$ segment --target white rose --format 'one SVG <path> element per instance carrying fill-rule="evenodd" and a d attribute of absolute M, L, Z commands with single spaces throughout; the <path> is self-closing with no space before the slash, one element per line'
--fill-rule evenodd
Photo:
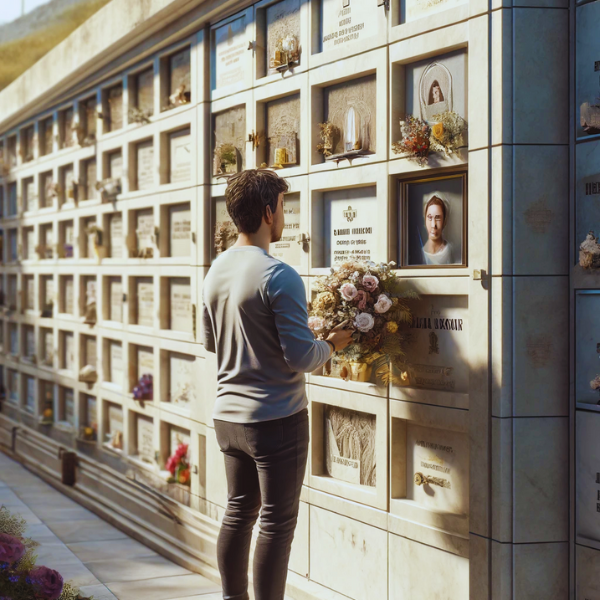
<path fill-rule="evenodd" d="M 386 295 L 380 294 L 374 307 L 376 312 L 382 314 L 386 312 L 392 307 L 392 302 Z"/>
<path fill-rule="evenodd" d="M 373 328 L 374 324 L 374 319 L 372 315 L 368 313 L 361 313 L 357 315 L 357 316 L 354 322 L 355 327 L 362 332 L 368 332 Z"/>
<path fill-rule="evenodd" d="M 309 317 L 308 321 L 308 325 L 311 330 L 316 332 L 321 331 L 325 328 L 325 320 L 320 317 L 316 317 L 312 316 L 314 317 Z"/>
<path fill-rule="evenodd" d="M 353 284 L 349 283 L 346 283 L 341 286 L 340 291 L 343 299 L 347 301 L 352 301 L 356 296 L 358 292 L 357 288 Z"/>

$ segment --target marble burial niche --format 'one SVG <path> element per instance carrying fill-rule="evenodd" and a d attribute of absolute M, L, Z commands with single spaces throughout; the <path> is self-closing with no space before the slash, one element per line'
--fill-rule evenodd
<path fill-rule="evenodd" d="M 35 249 L 36 245 L 35 240 L 35 231 L 34 227 L 28 227 L 23 229 L 23 239 L 22 237 L 23 245 L 23 260 L 35 260 L 36 256 Z"/>
<path fill-rule="evenodd" d="M 129 122 L 136 122 L 136 116 L 141 119 L 142 124 L 154 114 L 154 70 L 152 66 L 130 76 L 129 81 L 129 95 L 130 99 Z"/>
<path fill-rule="evenodd" d="M 274 257 L 294 267 L 301 267 L 302 259 L 303 246 L 300 242 L 300 215 L 301 205 L 299 193 L 289 193 L 284 196 L 284 217 L 285 221 L 283 233 L 279 241 L 271 243 L 269 253 Z"/>
<path fill-rule="evenodd" d="M 129 224 L 129 247 L 131 257 L 146 258 L 152 258 L 154 255 L 154 251 L 156 239 L 154 212 L 152 208 L 139 210 L 130 213 Z"/>
<path fill-rule="evenodd" d="M 323 116 L 324 122 L 330 123 L 333 127 L 331 154 L 325 157 L 326 160 L 340 160 L 345 157 L 351 159 L 376 152 L 376 75 L 368 75 L 363 77 L 330 86 L 323 89 Z"/>
<path fill-rule="evenodd" d="M 190 128 L 188 127 L 166 134 L 168 157 L 167 163 L 168 167 L 166 178 L 162 183 L 185 183 L 190 181 L 191 177 L 191 169 L 192 153 Z"/>
<path fill-rule="evenodd" d="M 597 157 L 600 152 L 600 139 L 592 139 L 585 143 L 575 145 L 576 174 L 575 189 L 576 221 L 575 258 L 578 259 L 577 251 L 589 232 L 600 235 L 600 168 Z"/>
<path fill-rule="evenodd" d="M 212 259 L 235 244 L 237 237 L 237 229 L 233 223 L 227 211 L 226 205 L 226 201 L 224 197 L 212 198 L 212 221 L 214 225 L 212 230 L 214 233 L 212 248 Z"/>
<path fill-rule="evenodd" d="M 590 546 L 600 552 L 600 439 L 598 435 L 600 428 L 600 413 L 587 410 L 576 410 L 576 433 L 575 437 L 576 445 L 576 456 L 575 460 L 576 468 L 576 539 L 577 543 Z"/>
<path fill-rule="evenodd" d="M 257 163 L 265 163 L 272 168 L 281 169 L 300 165 L 300 142 L 299 138 L 300 126 L 300 94 L 298 93 L 264 103 L 266 130 L 266 144 L 261 144 L 257 150 Z"/>
<path fill-rule="evenodd" d="M 40 259 L 52 259 L 54 256 L 54 237 L 53 226 L 50 222 L 49 224 L 41 224 L 39 227 L 39 236 L 40 242 L 36 250 Z"/>
<path fill-rule="evenodd" d="M 87 218 L 82 218 L 80 224 L 80 258 L 94 259 L 96 256 L 97 251 L 96 246 L 98 243 L 102 244 L 102 232 L 97 230 L 97 222 L 96 217 L 89 217 Z"/>
<path fill-rule="evenodd" d="M 163 111 L 170 110 L 182 105 L 188 104 L 192 101 L 191 82 L 191 48 L 187 46 L 161 59 L 161 85 L 162 93 L 161 102 Z"/>
<path fill-rule="evenodd" d="M 36 345 L 35 340 L 35 329 L 33 325 L 23 325 L 22 330 L 22 337 L 24 346 L 23 351 L 23 358 L 29 362 L 34 363 L 37 361 Z"/>
<path fill-rule="evenodd" d="M 600 57 L 598 53 L 597 40 L 598 30 L 600 26 L 600 2 L 590 2 L 576 7 L 576 19 L 577 29 L 575 55 L 576 83 L 575 81 L 576 105 L 576 133 L 578 137 L 600 134 Z"/>
<path fill-rule="evenodd" d="M 74 333 L 70 331 L 59 331 L 60 357 L 60 369 L 71 372 L 75 371 L 76 364 L 75 363 L 75 346 Z"/>
<path fill-rule="evenodd" d="M 105 278 L 105 294 L 104 299 L 105 313 L 104 318 L 107 320 L 121 323 L 123 320 L 123 297 L 124 293 L 122 279 L 120 276 L 110 276 Z"/>
<path fill-rule="evenodd" d="M 62 149 L 72 147 L 75 145 L 74 127 L 74 110 L 73 106 L 71 106 L 59 111 L 58 116 L 59 144 L 59 148 Z"/>
<path fill-rule="evenodd" d="M 65 314 L 74 315 L 74 280 L 73 276 L 60 276 L 59 281 L 60 288 L 59 303 L 59 312 Z"/>
<path fill-rule="evenodd" d="M 257 57 L 257 78 L 284 72 L 300 64 L 301 57 L 300 34 L 300 16 L 301 4 L 300 0 L 283 0 L 263 7 L 259 5 L 256 9 L 257 31 L 257 46 L 262 50 Z"/>
<path fill-rule="evenodd" d="M 230 20 L 224 24 L 215 26 L 212 32 L 212 56 L 213 68 L 211 68 L 211 89 L 220 89 L 244 81 L 247 64 L 246 55 L 248 53 L 247 24 L 248 17 L 245 11 L 237 17 Z"/>
<path fill-rule="evenodd" d="M 50 171 L 39 174 L 39 208 L 47 208 L 53 205 L 55 196 L 55 192 L 53 184 L 53 171 Z"/>
<path fill-rule="evenodd" d="M 143 462 L 153 465 L 155 464 L 154 427 L 154 422 L 152 418 L 137 414 L 135 414 L 134 420 L 135 434 L 134 441 L 135 439 L 134 457 Z"/>
<path fill-rule="evenodd" d="M 234 107 L 213 115 L 213 176 L 228 175 L 242 171 L 245 167 L 246 129 L 246 109 L 245 105 Z"/>
<path fill-rule="evenodd" d="M 139 385 L 143 377 L 150 378 L 154 379 L 154 356 L 152 347 L 141 346 L 132 344 L 129 348 L 130 355 L 129 364 L 129 390 L 134 392 L 134 399 L 139 400 L 152 400 L 152 396 L 150 395 L 153 390 L 149 389 L 140 390 L 140 393 L 136 396 L 134 388 Z"/>
<path fill-rule="evenodd" d="M 33 176 L 23 180 L 22 185 L 23 207 L 23 211 L 33 211 L 37 210 L 37 197 L 35 184 Z"/>
<path fill-rule="evenodd" d="M 140 191 L 154 188 L 154 147 L 152 139 L 134 144 L 133 163 L 131 171 L 135 176 L 135 178 L 131 185 L 131 189 Z"/>
<path fill-rule="evenodd" d="M 103 94 L 103 108 L 102 112 L 103 122 L 103 132 L 107 133 L 123 128 L 123 85 L 120 83 L 105 90 Z"/>
<path fill-rule="evenodd" d="M 7 304 L 9 311 L 16 311 L 18 308 L 18 280 L 16 274 L 9 274 L 7 278 Z"/>
<path fill-rule="evenodd" d="M 586 291 L 580 290 L 575 294 L 575 399 L 577 403 L 596 405 L 600 404 L 600 322 L 598 318 L 600 307 L 600 290 L 590 290 Z"/>
<path fill-rule="evenodd" d="M 8 323 L 9 353 L 16 361 L 19 356 L 19 337 L 18 324 L 14 323 Z"/>
<path fill-rule="evenodd" d="M 93 431 L 88 441 L 96 441 L 97 437 L 98 427 L 97 400 L 95 396 L 87 394 L 81 393 L 79 394 L 80 400 L 79 422 L 81 427 L 89 428 Z"/>
<path fill-rule="evenodd" d="M 53 142 L 54 138 L 53 129 L 53 117 L 49 116 L 39 122 L 39 155 L 44 156 L 50 154 L 53 150 Z"/>
<path fill-rule="evenodd" d="M 168 238 L 165 243 L 161 239 L 161 256 L 189 258 L 191 254 L 192 243 L 191 208 L 190 203 L 181 203 L 183 204 L 169 205 L 163 208 L 168 224 Z"/>
<path fill-rule="evenodd" d="M 105 161 L 104 165 L 105 169 L 106 177 L 112 179 L 119 180 L 122 178 L 124 171 L 123 155 L 121 149 L 118 149 L 105 153 Z"/>
<path fill-rule="evenodd" d="M 123 258 L 124 242 L 124 235 L 122 213 L 117 212 L 105 216 L 105 221 L 106 225 L 104 230 L 108 232 L 108 241 L 107 256 L 111 258 Z"/>
<path fill-rule="evenodd" d="M 190 409 L 196 399 L 196 374 L 195 357 L 175 352 L 166 352 L 166 360 L 161 361 L 161 366 L 165 371 L 161 380 L 165 382 L 165 393 L 161 395 L 166 401 L 179 408 Z"/>
<path fill-rule="evenodd" d="M 378 34 L 378 26 L 377 11 L 384 9 L 378 7 L 378 0 L 321 0 L 317 5 L 319 9 L 319 42 L 316 49 L 317 52 L 329 52 L 335 49 L 344 49 L 349 55 L 357 44 Z"/>
<path fill-rule="evenodd" d="M 93 200 L 97 198 L 98 192 L 96 188 L 97 178 L 97 162 L 95 157 L 81 162 L 80 177 L 82 181 L 79 187 L 81 196 L 81 200 Z"/>
<path fill-rule="evenodd" d="M 98 379 L 97 360 L 97 338 L 93 336 L 81 334 L 80 339 L 80 360 L 79 381 L 87 384 L 90 386 L 96 383 Z"/>
<path fill-rule="evenodd" d="M 70 164 L 60 168 L 59 171 L 59 181 L 60 203 L 61 205 L 75 202 L 77 189 L 75 179 L 74 165 Z"/>
<path fill-rule="evenodd" d="M 122 452 L 124 447 L 124 429 L 123 408 L 116 404 L 109 402 L 104 402 L 104 419 L 103 417 L 105 439 L 103 441 L 104 446 L 114 451 Z"/>
<path fill-rule="evenodd" d="M 54 336 L 53 329 L 42 327 L 40 329 L 40 340 L 41 362 L 41 366 L 52 367 L 54 363 Z"/>
<path fill-rule="evenodd" d="M 123 350 L 121 342 L 110 339 L 105 339 L 105 360 L 103 361 L 104 369 L 104 380 L 116 386 L 121 387 L 123 386 L 124 371 L 123 358 Z"/>
<path fill-rule="evenodd" d="M 146 327 L 154 327 L 154 285 L 152 277 L 136 277 L 130 279 L 130 297 L 132 300 L 130 303 L 130 323 Z"/>
<path fill-rule="evenodd" d="M 59 386 L 58 403 L 57 423 L 69 429 L 73 427 L 75 423 L 74 389 L 63 386 Z"/>
<path fill-rule="evenodd" d="M 97 280 L 96 276 L 81 275 L 80 280 L 80 303 L 79 308 L 80 312 L 80 316 L 83 316 L 83 322 L 88 325 L 93 326 L 97 321 Z"/>
<path fill-rule="evenodd" d="M 25 375 L 23 377 L 23 384 L 25 396 L 24 408 L 27 412 L 31 414 L 35 414 L 36 400 L 36 387 L 35 378 L 31 376 Z"/>
<path fill-rule="evenodd" d="M 97 101 L 96 94 L 79 102 L 79 123 L 78 132 L 79 142 L 81 146 L 90 146 L 96 141 L 97 121 Z"/>
<path fill-rule="evenodd" d="M 164 278 L 160 281 L 163 288 L 162 296 L 165 300 L 163 308 L 163 328 L 173 330 L 189 333 L 193 330 L 192 300 L 191 295 L 191 283 L 190 278 L 180 277 L 174 277 L 170 278 Z"/>
<path fill-rule="evenodd" d="M 25 311 L 35 311 L 35 275 L 24 275 L 23 280 L 24 302 L 23 302 Z"/>

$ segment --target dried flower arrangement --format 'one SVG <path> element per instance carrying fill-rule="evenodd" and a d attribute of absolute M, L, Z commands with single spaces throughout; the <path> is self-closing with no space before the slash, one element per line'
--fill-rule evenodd
<path fill-rule="evenodd" d="M 393 143 L 392 148 L 394 153 L 405 155 L 410 159 L 416 161 L 420 166 L 424 166 L 427 162 L 430 149 L 431 128 L 426 122 L 412 115 L 407 115 L 405 120 L 400 121 L 401 133 L 402 137 L 401 141 Z"/>
<path fill-rule="evenodd" d="M 600 395 L 600 375 L 597 375 L 590 383 L 590 388 L 595 391 L 597 391 Z M 600 405 L 600 399 L 596 404 Z"/>
<path fill-rule="evenodd" d="M 339 129 L 331 122 L 328 121 L 323 123 L 319 123 L 321 143 L 317 145 L 317 151 L 325 157 L 332 156 L 332 151 L 334 147 L 333 139 Z"/>
<path fill-rule="evenodd" d="M 182 485 L 190 485 L 191 481 L 188 454 L 188 444 L 180 443 L 172 454 L 168 459 L 165 466 L 171 476 L 168 480 L 169 483 L 178 483 Z"/>
<path fill-rule="evenodd" d="M 438 152 L 442 152 L 447 156 L 454 154 L 460 147 L 464 145 L 464 135 L 466 131 L 466 122 L 461 116 L 452 111 L 446 111 L 432 117 L 433 124 L 431 128 L 430 143 L 430 150 Z"/>
<path fill-rule="evenodd" d="M 185 84 L 181 84 L 168 98 L 169 101 L 167 105 L 162 108 L 163 111 L 167 111 L 183 105 L 191 103 L 191 91 L 187 90 L 187 86 Z"/>
<path fill-rule="evenodd" d="M 326 339 L 332 329 L 347 320 L 356 328 L 352 344 L 336 356 L 343 365 L 340 374 L 345 379 L 354 378 L 357 362 L 364 374 L 358 378 L 368 380 L 370 371 L 374 369 L 377 380 L 386 385 L 391 381 L 397 381 L 392 367 L 405 370 L 405 357 L 401 329 L 412 322 L 412 315 L 406 300 L 419 298 L 414 291 L 403 289 L 404 285 L 392 270 L 395 263 L 347 262 L 335 269 L 331 269 L 331 274 L 317 279 L 315 283 L 317 295 L 309 305 L 309 326 L 319 339 Z"/>
<path fill-rule="evenodd" d="M 71 582 L 65 582 L 58 572 L 44 566 L 36 566 L 36 560 L 35 549 L 39 544 L 30 538 L 24 536 L 27 526 L 25 519 L 10 512 L 7 507 L 3 506 L 0 509 L 0 598 L 10 600 L 85 600 L 76 587 Z"/>
<path fill-rule="evenodd" d="M 585 241 L 580 245 L 579 260 L 580 266 L 585 269 L 595 269 L 600 268 L 600 244 L 597 237 L 594 236 L 594 232 L 590 231 L 587 235 Z"/>
<path fill-rule="evenodd" d="M 137 107 L 131 107 L 128 112 L 128 119 L 129 123 L 134 123 L 142 125 L 145 124 L 150 123 L 150 118 L 152 115 L 149 111 L 145 111 Z"/>
<path fill-rule="evenodd" d="M 219 254 L 223 252 L 233 245 L 236 241 L 238 236 L 238 232 L 233 222 L 227 221 L 216 224 L 215 231 L 214 242 L 216 253 Z"/>
<path fill-rule="evenodd" d="M 587 102 L 582 104 L 580 107 L 580 123 L 586 134 L 591 135 L 600 134 L 600 97 L 598 97 L 595 104 L 591 104 Z"/>
<path fill-rule="evenodd" d="M 213 176 L 224 175 L 228 175 L 236 173 L 239 171 L 238 150 L 232 143 L 222 143 L 215 148 L 213 163 Z"/>
<path fill-rule="evenodd" d="M 116 201 L 117 196 L 121 193 L 121 182 L 120 178 L 108 178 L 101 181 L 96 182 L 95 187 L 100 192 L 103 202 L 112 202 Z"/>

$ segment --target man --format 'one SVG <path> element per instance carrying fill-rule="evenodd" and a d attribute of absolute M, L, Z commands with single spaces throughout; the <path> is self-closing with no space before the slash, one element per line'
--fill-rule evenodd
<path fill-rule="evenodd" d="M 252 530 L 262 505 L 259 535 L 255 552 L 253 573 L 255 600 L 283 600 L 290 550 L 298 515 L 300 494 L 307 461 L 309 436 L 304 374 L 322 366 L 336 350 L 343 350 L 351 341 L 352 331 L 338 325 L 326 341 L 317 341 L 309 329 L 304 285 L 297 271 L 268 254 L 269 244 L 280 240 L 284 226 L 283 199 L 288 184 L 270 170 L 248 170 L 230 177 L 226 192 L 227 210 L 239 232 L 237 243 L 215 260 L 204 282 L 204 333 L 206 350 L 217 353 L 218 387 L 214 416 L 216 437 L 224 455 L 228 487 L 228 503 L 218 541 L 217 553 L 225 600 L 248 600 L 248 567 Z"/>

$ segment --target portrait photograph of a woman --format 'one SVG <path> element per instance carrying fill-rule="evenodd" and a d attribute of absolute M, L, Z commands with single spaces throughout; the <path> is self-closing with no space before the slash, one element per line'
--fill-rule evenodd
<path fill-rule="evenodd" d="M 401 253 L 403 266 L 433 266 L 437 267 L 466 265 L 466 260 L 464 244 L 465 232 L 466 177 L 463 173 L 442 178 L 434 178 L 403 182 L 401 188 L 403 205 L 402 216 L 402 230 Z"/>

